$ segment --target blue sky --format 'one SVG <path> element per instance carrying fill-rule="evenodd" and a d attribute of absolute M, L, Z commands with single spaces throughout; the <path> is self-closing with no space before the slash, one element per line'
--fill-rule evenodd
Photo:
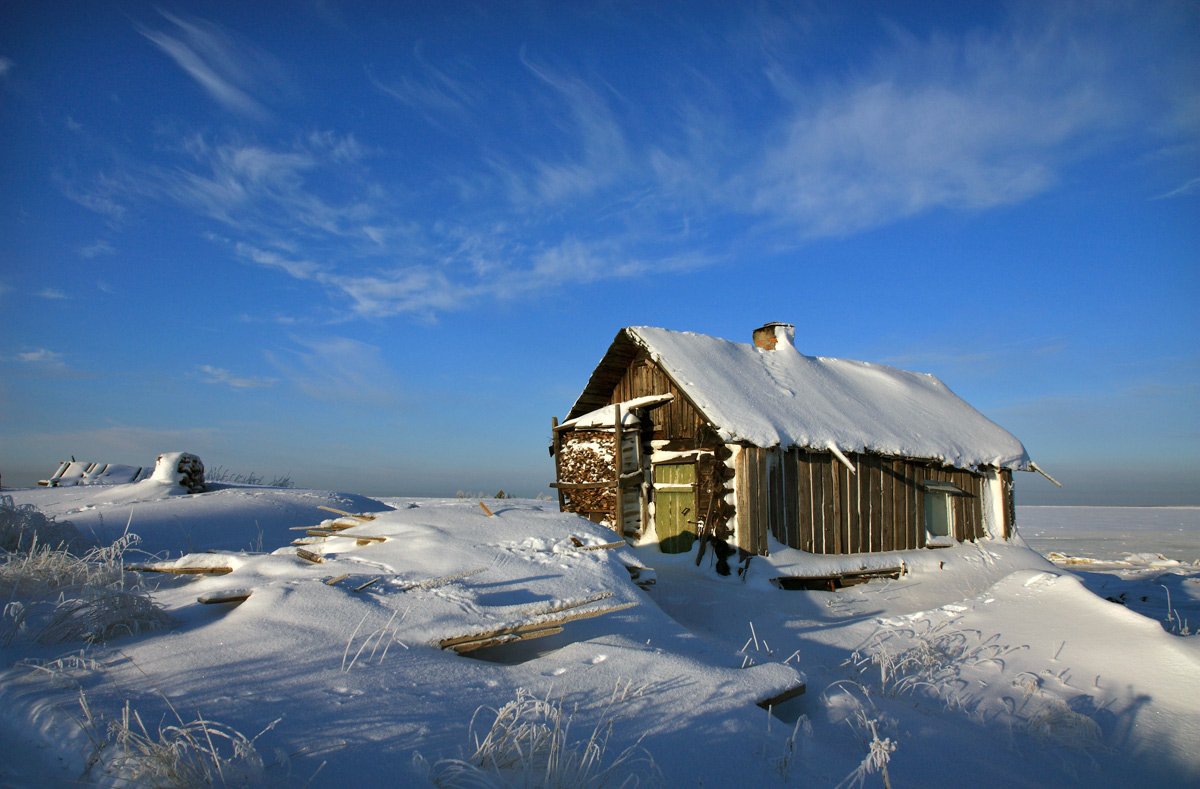
<path fill-rule="evenodd" d="M 797 347 L 809 354 L 865 359 L 932 373 L 1019 438 L 1066 489 L 1022 475 L 1021 500 L 1051 503 L 1200 503 L 1200 8 L 1194 3 L 760 3 L 749 9 L 728 3 L 45 3 L 0 5 L 0 468 L 5 484 L 28 484 L 65 456 L 129 463 L 152 462 L 158 451 L 191 450 L 212 465 L 367 493 L 550 492 L 549 417 L 564 415 L 619 327 L 648 324 L 747 341 L 753 327 L 774 319 L 796 323 Z"/>

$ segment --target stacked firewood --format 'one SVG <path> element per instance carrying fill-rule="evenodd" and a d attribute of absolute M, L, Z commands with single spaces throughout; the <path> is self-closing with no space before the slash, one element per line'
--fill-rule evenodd
<path fill-rule="evenodd" d="M 573 431 L 564 441 L 560 449 L 560 481 L 571 483 L 590 483 L 607 482 L 613 479 L 615 464 L 615 434 L 596 431 Z M 615 504 L 614 491 L 610 488 L 569 489 L 565 492 L 569 502 L 569 510 L 582 513 L 612 512 Z"/>

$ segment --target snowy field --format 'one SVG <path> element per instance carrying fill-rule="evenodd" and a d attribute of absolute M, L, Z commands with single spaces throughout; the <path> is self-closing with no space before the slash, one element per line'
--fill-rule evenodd
<path fill-rule="evenodd" d="M 1054 564 L 1016 541 L 871 556 L 870 566 L 904 566 L 905 575 L 836 591 L 780 591 L 771 577 L 859 568 L 862 557 L 817 558 L 773 544 L 772 556 L 752 559 L 745 577 L 719 577 L 694 555 L 664 556 L 654 546 L 601 548 L 613 534 L 541 500 L 478 500 L 372 499 L 340 493 L 229 486 L 193 496 L 166 484 L 146 482 L 103 489 L 5 491 L 53 519 L 58 533 L 105 544 L 132 532 L 141 540 L 91 582 L 10 554 L 0 581 L 6 604 L 0 628 L 0 786 L 162 785 L 206 771 L 216 783 L 277 786 L 402 785 L 778 785 L 893 785 L 1195 785 L 1200 777 L 1200 639 L 1192 635 L 1200 621 L 1200 568 L 1186 538 L 1200 520 L 1195 509 L 1018 508 L 1028 543 L 1058 554 Z M 211 573 L 119 573 L 121 565 L 206 569 Z M 766 710 L 757 705 L 802 683 L 808 691 Z M 1179 543 L 1124 536 L 1176 528 Z M 455 645 L 508 641 L 458 655 Z M 375 517 L 338 519 L 322 506 Z"/>
<path fill-rule="evenodd" d="M 1132 554 L 1156 554 L 1190 564 L 1200 561 L 1200 507 L 1094 507 L 1018 506 L 1018 516 L 1022 535 L 1030 546 L 1044 553 L 1057 552 L 1070 556 L 1087 557 L 1099 560 L 1123 560 Z"/>

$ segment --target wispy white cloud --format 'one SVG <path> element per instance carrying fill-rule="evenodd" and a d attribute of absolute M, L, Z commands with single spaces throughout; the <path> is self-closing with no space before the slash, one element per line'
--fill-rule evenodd
<path fill-rule="evenodd" d="M 266 377 L 255 377 L 237 376 L 225 369 L 209 365 L 201 365 L 196 369 L 205 383 L 225 385 L 235 389 L 248 389 L 267 388 L 273 386 L 277 383 L 277 379 Z"/>
<path fill-rule="evenodd" d="M 1143 84 L 1133 57 L 1110 45 L 1118 12 L 1016 5 L 1008 23 L 975 32 L 915 34 L 890 26 L 833 76 L 816 82 L 791 54 L 839 20 L 836 14 L 786 23 L 767 17 L 729 45 L 712 65 L 689 61 L 685 82 L 697 89 L 665 91 L 659 103 L 628 95 L 579 66 L 550 65 L 522 50 L 516 57 L 526 83 L 474 73 L 466 61 L 436 62 L 417 45 L 399 77 L 368 75 L 378 89 L 455 133 L 454 153 L 427 157 L 330 130 L 292 130 L 287 140 L 233 133 L 180 133 L 169 164 L 126 168 L 68 196 L 117 221 L 135 201 L 168 200 L 221 227 L 210 236 L 238 259 L 323 288 L 333 303 L 320 306 L 328 320 L 409 315 L 424 319 L 491 299 L 528 299 L 553 289 L 734 259 L 734 249 L 777 250 L 820 236 L 853 234 L 939 209 L 981 211 L 1026 200 L 1070 176 L 1070 167 L 1128 137 L 1152 110 L 1129 85 Z M 165 30 L 141 31 L 228 108 L 249 115 L 264 111 L 253 90 L 271 72 L 255 49 L 208 22 L 163 14 Z M 1159 104 L 1182 108 L 1200 91 L 1178 88 Z M 504 136 L 536 127 L 536 146 Z M 1168 126 L 1176 136 L 1187 113 L 1175 112 Z M 720 71 L 732 66 L 740 78 L 724 80 Z M 1195 181 L 1167 194 L 1188 194 Z"/>
<path fill-rule="evenodd" d="M 68 179 L 60 174 L 55 176 L 54 180 L 64 195 L 72 201 L 95 213 L 108 218 L 111 224 L 118 224 L 123 220 L 126 212 L 126 200 L 132 197 L 127 179 L 115 177 L 101 173 L 87 182 Z"/>
<path fill-rule="evenodd" d="M 111 243 L 104 239 L 98 239 L 97 241 L 82 247 L 78 250 L 80 256 L 86 259 L 91 259 L 102 256 L 114 254 L 115 250 Z"/>
<path fill-rule="evenodd" d="M 9 58 L 0 56 L 0 78 L 6 77 L 12 70 L 14 66 L 14 62 Z"/>
<path fill-rule="evenodd" d="M 393 79 L 384 80 L 377 77 L 372 69 L 367 69 L 367 77 L 378 90 L 417 111 L 429 122 L 439 128 L 443 127 L 442 116 L 451 115 L 460 118 L 468 114 L 476 99 L 475 91 L 468 80 L 453 77 L 447 70 L 434 65 L 425 57 L 423 44 L 419 42 L 411 49 L 412 61 L 418 66 L 414 72 L 401 74 Z"/>
<path fill-rule="evenodd" d="M 1196 177 L 1188 181 L 1176 188 L 1168 191 L 1155 197 L 1156 200 L 1169 199 L 1194 195 L 1200 193 L 1200 177 Z"/>
<path fill-rule="evenodd" d="M 228 110 L 253 119 L 265 119 L 270 113 L 251 93 L 267 77 L 278 77 L 278 67 L 268 55 L 244 41 L 237 40 L 221 26 L 197 18 L 177 16 L 160 10 L 160 14 L 171 26 L 166 31 L 139 26 L 139 32 L 166 54 L 210 95 L 215 101 Z"/>
<path fill-rule="evenodd" d="M 533 61 L 523 50 L 520 61 L 542 85 L 550 88 L 566 109 L 566 113 L 549 116 L 548 122 L 557 126 L 564 150 L 557 156 L 546 155 L 506 165 L 497 163 L 493 166 L 509 181 L 511 195 L 518 204 L 532 203 L 534 207 L 556 206 L 564 201 L 589 196 L 617 182 L 631 163 L 624 132 L 608 102 L 597 90 L 582 79 L 561 74 L 547 66 Z"/>
<path fill-rule="evenodd" d="M 34 295 L 47 300 L 66 300 L 70 298 L 64 291 L 56 288 L 50 288 L 48 287 L 36 292 Z"/>
<path fill-rule="evenodd" d="M 151 193 L 164 194 L 187 207 L 244 233 L 281 238 L 298 235 L 298 239 L 363 236 L 362 227 L 376 216 L 374 207 L 357 197 L 338 203 L 322 197 L 309 179 L 321 178 L 323 183 L 351 177 L 340 170 L 366 154 L 353 136 L 313 133 L 285 148 L 233 142 L 210 147 L 206 142 L 193 145 L 194 167 L 155 170 L 133 187 Z"/>
<path fill-rule="evenodd" d="M 1104 89 L 1103 74 L 1111 66 L 1100 42 L 1074 36 L 1070 23 L 1052 19 L 1032 30 L 1020 22 L 991 35 L 978 34 L 955 39 L 936 36 L 920 39 L 896 28 L 890 47 L 865 71 L 819 86 L 794 104 L 776 139 L 768 145 L 759 164 L 743 175 L 737 194 L 748 199 L 754 211 L 798 226 L 809 235 L 835 235 L 858 231 L 941 207 L 975 210 L 1019 202 L 1056 184 L 1063 167 L 1077 158 L 1089 140 L 1129 121 L 1125 98 Z"/>
<path fill-rule="evenodd" d="M 18 353 L 16 357 L 18 361 L 34 364 L 61 365 L 64 356 L 60 353 L 43 348 L 39 348 L 35 350 Z"/>
<path fill-rule="evenodd" d="M 344 337 L 327 337 L 316 339 L 293 339 L 297 347 L 266 352 L 267 358 L 283 376 L 308 396 L 325 401 L 358 403 L 379 406 L 393 405 L 398 402 L 402 389 L 400 381 L 384 359 L 379 348 L 370 344 Z"/>

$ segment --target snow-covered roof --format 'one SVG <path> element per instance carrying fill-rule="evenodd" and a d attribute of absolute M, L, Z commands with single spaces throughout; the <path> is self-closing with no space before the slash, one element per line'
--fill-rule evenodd
<path fill-rule="evenodd" d="M 668 394 L 646 396 L 620 402 L 621 420 L 622 426 L 635 426 L 641 422 L 637 411 L 651 406 L 663 404 L 673 399 L 673 395 Z M 574 428 L 578 429 L 589 428 L 612 428 L 614 424 L 614 405 L 607 405 L 575 418 L 563 422 L 558 428 Z"/>
<path fill-rule="evenodd" d="M 1028 471 L 1032 462 L 1020 441 L 957 396 L 936 377 L 873 363 L 802 355 L 788 342 L 779 342 L 775 350 L 763 350 L 751 345 L 689 332 L 679 332 L 653 327 L 628 327 L 622 332 L 651 355 L 716 429 L 723 440 L 767 447 L 776 445 L 873 453 L 935 460 L 960 468 L 991 466 Z"/>

